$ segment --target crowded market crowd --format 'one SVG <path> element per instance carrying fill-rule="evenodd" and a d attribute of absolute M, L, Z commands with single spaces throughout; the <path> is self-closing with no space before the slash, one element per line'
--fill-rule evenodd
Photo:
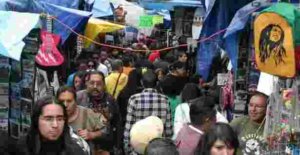
<path fill-rule="evenodd" d="M 219 89 L 213 74 L 211 82 L 203 82 L 201 76 L 195 75 L 194 64 L 190 63 L 192 57 L 184 50 L 180 50 L 164 52 L 160 51 L 146 52 L 134 52 L 130 50 L 124 51 L 102 47 L 97 49 L 91 54 L 76 61 L 76 70 L 68 77 L 65 85 L 60 87 L 54 96 L 46 95 L 38 101 L 33 109 L 31 129 L 26 136 L 17 141 L 10 139 L 2 139 L 1 149 L 8 154 L 37 154 L 42 155 L 67 154 L 84 155 L 97 154 L 106 155 L 110 154 L 115 155 L 124 154 L 129 155 L 134 154 L 163 155 L 190 155 L 194 154 L 205 155 L 216 155 L 241 154 L 246 152 L 249 146 L 245 141 L 245 136 L 252 134 L 263 135 L 263 124 L 266 111 L 266 95 L 255 92 L 249 103 L 249 116 L 245 116 L 229 121 L 226 116 L 221 113 L 219 101 Z M 147 49 L 147 45 L 140 43 L 134 43 L 131 49 Z M 216 63 L 221 64 L 221 61 Z"/>

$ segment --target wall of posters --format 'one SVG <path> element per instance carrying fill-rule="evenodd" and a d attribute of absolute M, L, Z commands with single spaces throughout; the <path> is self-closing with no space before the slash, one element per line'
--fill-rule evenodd
<path fill-rule="evenodd" d="M 0 56 L 0 130 L 3 131 L 8 131 L 8 123 L 9 105 L 9 100 L 8 96 L 9 92 L 9 80 L 10 68 L 9 59 L 5 57 Z"/>
<path fill-rule="evenodd" d="M 27 134 L 31 123 L 31 116 L 32 108 L 34 101 L 34 81 L 35 77 L 34 75 L 35 69 L 35 65 L 34 56 L 28 51 L 22 53 L 21 62 L 10 60 L 9 65 L 11 66 L 10 71 L 10 76 L 8 84 L 9 86 L 9 106 L 9 110 L 8 121 L 2 121 L 4 123 L 8 122 L 9 126 L 9 130 L 10 136 L 14 138 L 18 138 L 23 135 Z M 0 104 L 0 129 L 2 124 L 1 122 L 1 101 Z M 27 47 L 27 50 L 31 48 Z"/>

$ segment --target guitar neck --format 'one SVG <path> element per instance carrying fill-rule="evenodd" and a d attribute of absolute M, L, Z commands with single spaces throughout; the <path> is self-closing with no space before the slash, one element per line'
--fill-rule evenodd
<path fill-rule="evenodd" d="M 53 22 L 53 18 L 52 20 L 51 15 L 47 14 L 46 19 L 46 28 L 47 32 L 52 33 L 53 29 L 53 24 L 52 26 Z M 49 34 L 46 34 L 45 38 L 46 50 L 48 53 L 51 52 L 52 48 L 52 42 L 51 37 L 53 37 Z"/>
<path fill-rule="evenodd" d="M 46 27 L 47 32 L 52 33 L 53 29 L 53 24 L 52 26 L 53 22 L 53 18 L 52 20 L 51 15 L 47 14 Z"/>
<path fill-rule="evenodd" d="M 82 51 L 83 45 L 83 40 L 81 36 L 78 36 L 77 39 L 77 54 L 75 58 L 75 60 L 79 57 Z"/>

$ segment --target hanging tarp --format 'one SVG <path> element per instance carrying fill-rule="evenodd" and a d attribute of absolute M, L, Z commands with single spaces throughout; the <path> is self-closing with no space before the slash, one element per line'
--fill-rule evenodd
<path fill-rule="evenodd" d="M 94 40 L 99 33 L 103 33 L 112 32 L 120 29 L 124 29 L 125 27 L 125 26 L 112 23 L 102 20 L 94 18 L 90 18 L 86 27 L 85 34 L 85 36 L 89 38 Z M 90 47 L 88 46 L 92 43 L 89 41 L 85 40 L 85 47 Z"/>
<path fill-rule="evenodd" d="M 213 59 L 218 53 L 220 47 L 224 49 L 224 42 L 223 37 L 225 30 L 229 24 L 235 13 L 239 9 L 250 2 L 252 0 L 240 0 L 236 1 L 228 0 L 212 0 L 209 6 L 210 10 L 206 10 L 207 12 L 203 26 L 200 36 L 200 40 L 201 39 L 214 35 L 216 35 L 210 39 L 200 43 L 200 47 L 198 48 L 197 59 L 197 72 L 205 79 L 210 81 L 213 75 L 209 76 L 210 74 L 209 72 L 211 68 L 211 64 Z"/>
<path fill-rule="evenodd" d="M 252 15 L 252 13 L 264 8 L 270 5 L 270 3 L 266 2 L 261 2 L 261 0 L 256 0 L 246 5 L 242 8 L 237 11 L 229 26 L 227 28 L 226 32 L 224 36 L 225 42 L 225 50 L 231 61 L 232 67 L 233 65 L 233 69 L 235 72 L 237 68 L 238 50 L 238 37 L 240 30 L 244 29 L 249 19 Z"/>
<path fill-rule="evenodd" d="M 40 16 L 39 14 L 27 13 L 23 13 L 7 11 L 0 11 L 0 30 L 1 28 L 0 35 L 0 54 L 2 55 L 16 60 L 19 61 L 21 56 L 22 51 L 25 44 L 22 39 L 34 28 L 38 27 L 39 25 Z"/>
<path fill-rule="evenodd" d="M 200 0 L 160 0 L 162 1 L 154 0 L 139 0 L 139 2 L 143 7 L 147 9 L 162 10 L 174 10 L 174 7 L 198 7 L 202 6 L 202 4 Z"/>
<path fill-rule="evenodd" d="M 100 17 L 111 16 L 113 15 L 113 11 L 111 6 L 109 0 L 95 0 L 92 10 L 93 15 L 91 16 L 96 17 Z"/>
<path fill-rule="evenodd" d="M 5 0 L 0 2 L 0 6 L 4 6 L 5 7 L 5 11 L 10 11 L 12 10 L 20 12 L 42 13 L 47 13 L 53 16 L 62 22 L 69 27 L 70 27 L 76 31 L 79 32 L 83 31 L 88 20 L 91 15 L 91 13 L 90 12 L 82 11 L 74 9 L 67 8 L 44 2 L 40 2 L 35 0 Z M 71 31 L 56 21 L 54 21 L 54 33 L 59 35 L 61 36 L 62 44 L 65 42 L 71 33 Z"/>
<path fill-rule="evenodd" d="M 91 13 L 89 12 L 72 9 L 63 7 L 43 2 L 33 2 L 33 3 L 30 8 L 30 12 L 39 13 L 48 13 L 56 18 L 61 22 L 65 24 L 65 26 L 55 20 L 54 21 L 54 33 L 60 35 L 62 42 L 63 45 L 64 43 L 72 32 L 66 27 L 67 26 L 78 32 L 79 32 L 83 31 L 87 22 L 91 15 Z"/>
<path fill-rule="evenodd" d="M 79 9 L 79 7 L 81 4 L 80 5 L 81 1 L 82 0 L 37 0 L 35 1 L 50 3 L 58 6 L 67 7 L 65 8 Z"/>

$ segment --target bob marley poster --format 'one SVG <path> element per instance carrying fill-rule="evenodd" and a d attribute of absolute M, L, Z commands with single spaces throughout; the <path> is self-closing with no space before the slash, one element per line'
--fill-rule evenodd
<path fill-rule="evenodd" d="M 258 67 L 260 71 L 275 75 L 285 77 L 294 77 L 295 73 L 295 62 L 294 43 L 292 30 L 287 21 L 278 14 L 272 13 L 266 12 L 268 13 L 263 13 L 258 16 L 255 20 L 254 25 L 254 30 L 255 56 Z"/>

